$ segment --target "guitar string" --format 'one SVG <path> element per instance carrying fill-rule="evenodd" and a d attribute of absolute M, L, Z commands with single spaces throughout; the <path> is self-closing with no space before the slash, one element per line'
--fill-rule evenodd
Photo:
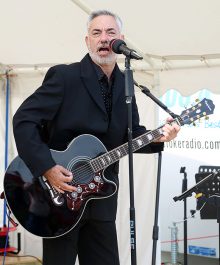
<path fill-rule="evenodd" d="M 102 169 L 106 168 L 111 164 L 117 161 L 128 153 L 128 145 L 126 142 L 125 144 L 119 147 L 114 149 L 109 152 L 102 155 L 97 158 L 87 161 L 90 162 L 80 167 L 75 169 L 73 172 L 73 178 L 74 176 L 74 172 L 77 176 L 72 180 L 71 184 L 76 184 L 73 182 L 78 182 L 86 178 L 82 175 L 87 174 L 93 174 Z M 156 131 L 151 131 L 144 134 L 134 139 L 134 142 L 132 143 L 133 151 L 135 151 L 139 148 L 141 148 L 142 147 L 136 142 L 142 138 L 146 138 L 148 139 L 143 140 L 144 144 L 143 146 L 147 145 L 149 143 L 149 139 L 147 137 L 147 135 L 151 135 L 155 136 L 152 138 L 154 141 L 155 137 L 160 137 L 159 129 L 154 130 Z M 112 158 L 110 163 L 106 165 L 108 166 L 103 165 L 100 161 L 99 165 L 95 162 L 97 168 L 98 165 L 97 171 L 93 171 L 91 163 L 95 161 L 95 160 L 99 162 L 102 158 L 104 161 L 104 157 L 108 156 Z M 116 155 L 117 151 L 119 151 L 119 149 L 121 150 L 120 155 L 122 152 L 121 156 Z M 125 151 L 124 153 L 122 149 L 126 150 Z"/>
<path fill-rule="evenodd" d="M 108 162 L 110 161 L 108 159 L 104 159 L 107 157 L 105 156 L 111 157 L 111 163 L 114 163 L 116 158 L 116 160 L 120 159 L 121 156 L 115 155 L 115 152 L 119 151 L 120 148 L 121 153 L 124 155 L 123 149 L 126 149 L 125 155 L 126 153 L 127 155 L 127 148 L 128 149 L 126 145 L 123 145 L 113 150 L 111 150 L 111 151 L 100 156 L 99 157 L 89 161 L 92 162 L 96 164 L 95 166 L 97 167 L 98 166 L 97 170 L 99 170 L 103 168 L 104 166 L 105 168 L 105 164 L 101 163 L 100 164 L 100 165 L 96 163 L 98 160 L 99 163 L 99 160 L 104 160 Z M 84 168 L 83 167 L 83 166 L 79 168 L 80 169 Z M 99 168 L 100 166 L 101 164 L 101 168 Z M 134 144 L 133 145 L 134 147 Z M 96 159 L 96 162 L 95 161 Z"/>
<path fill-rule="evenodd" d="M 99 169 L 100 165 L 98 165 L 97 171 L 94 172 L 91 167 L 93 167 L 91 165 L 92 159 L 89 164 L 84 165 L 76 169 L 73 173 L 75 172 L 76 175 L 74 179 L 74 180 L 70 183 L 75 184 L 74 182 L 78 182 L 86 178 L 82 175 L 85 174 L 93 174 L 102 169 L 103 169 L 107 168 L 110 164 L 106 166 L 101 163 L 101 169 L 100 167 Z M 100 158 L 102 159 L 107 155 L 113 157 L 111 164 L 117 161 L 122 157 L 128 154 L 128 146 L 126 142 L 125 144 L 115 149 L 111 150 L 108 154 L 104 154 L 93 160 L 93 163 L 96 159 L 99 163 Z M 134 139 L 134 142 L 132 143 L 133 151 L 137 151 L 136 150 L 141 148 L 139 144 L 136 142 L 142 138 L 146 138 L 148 139 L 142 139 L 144 143 L 145 144 L 141 146 L 145 146 L 149 143 L 149 139 L 147 137 L 150 134 L 154 136 L 151 140 L 153 139 L 153 140 L 161 135 L 159 132 L 159 129 L 154 130 L 156 131 L 151 131 Z M 121 149 L 122 153 L 121 151 L 122 155 L 120 157 L 117 155 L 114 154 L 119 150 L 117 149 Z M 124 153 L 122 149 L 123 148 L 127 151 Z M 96 165 L 97 167 L 97 162 Z"/>
<path fill-rule="evenodd" d="M 77 172 L 78 177 L 76 176 L 73 181 L 73 182 L 77 182 L 83 179 L 84 179 L 84 177 L 79 175 L 83 175 L 85 173 L 89 174 L 88 173 L 88 168 L 90 172 L 94 174 L 96 172 L 109 166 L 110 164 L 105 167 L 101 162 L 99 162 L 102 159 L 107 155 L 108 156 L 113 157 L 111 164 L 117 161 L 122 157 L 126 155 L 127 155 L 128 145 L 126 142 L 125 144 L 119 147 L 112 150 L 106 154 L 104 154 L 100 156 L 97 158 L 90 160 L 90 164 L 87 163 L 87 164 L 80 167 L 76 169 L 76 170 L 72 172 L 76 174 Z M 150 143 L 149 138 L 146 137 L 149 135 L 153 135 L 153 138 L 150 140 L 154 140 L 157 138 L 161 135 L 159 132 L 159 128 L 153 131 L 150 131 L 134 139 L 133 144 L 132 142 L 133 152 L 142 147 L 137 143 L 138 140 L 142 139 L 144 143 L 145 144 L 141 146 L 145 146 Z M 126 151 L 124 155 L 123 152 L 121 149 L 123 155 L 121 156 L 116 155 L 116 154 L 118 150 L 123 148 L 127 150 Z M 98 167 L 94 173 L 91 168 L 91 164 L 92 160 L 94 163 L 95 159 L 96 166 Z M 147 138 L 148 139 L 143 139 L 143 138 Z M 100 164 L 97 164 L 97 161 Z M 76 184 L 74 183 L 70 182 L 73 184 Z M 101 164 L 101 168 L 100 165 L 98 165 Z"/>
<path fill-rule="evenodd" d="M 112 150 L 111 151 L 91 160 L 87 164 L 80 167 L 73 171 L 79 174 L 79 176 L 74 178 L 71 182 L 71 184 L 75 184 L 74 182 L 84 179 L 83 173 L 84 175 L 85 171 L 88 174 L 94 174 L 98 172 L 100 170 L 107 168 L 108 166 L 116 161 L 120 160 L 120 158 L 126 155 L 127 155 L 128 151 L 128 143 L 125 143 L 125 144 Z M 137 141 L 141 139 L 142 140 L 144 141 L 144 145 L 141 146 L 145 146 L 150 143 L 149 139 L 146 140 L 147 136 L 150 134 L 157 137 L 158 138 L 161 134 L 159 133 L 158 135 L 159 129 L 163 127 L 162 126 L 154 130 L 144 134 L 138 137 L 133 140 L 132 145 L 133 152 L 141 148 L 139 144 L 137 144 Z M 188 113 L 186 114 L 187 109 L 180 118 L 182 119 L 182 124 L 180 125 L 184 125 L 184 118 L 187 117 L 189 118 L 190 112 L 195 112 L 195 110 L 199 104 L 199 103 L 195 106 L 193 111 L 188 111 Z M 113 161 L 112 159 L 110 164 L 105 167 L 100 161 L 101 159 L 105 160 L 106 156 L 111 157 L 113 157 Z M 121 156 L 116 155 L 117 151 L 122 152 L 123 155 Z M 123 153 L 122 147 L 123 148 L 125 149 L 125 155 Z M 195 120 L 200 119 L 197 115 Z M 190 123 L 194 121 L 190 120 L 191 121 Z"/>
<path fill-rule="evenodd" d="M 74 173 L 78 175 L 69 183 L 71 184 L 75 184 L 75 182 L 78 182 L 84 179 L 84 174 L 94 174 L 101 170 L 106 168 L 110 165 L 126 155 L 127 155 L 128 143 L 126 143 L 121 146 L 114 149 L 96 158 L 90 160 L 84 165 L 80 167 L 75 169 L 72 173 Z M 152 131 L 150 131 L 138 137 L 133 140 L 132 147 L 133 151 L 135 151 L 141 148 L 141 147 L 136 141 L 140 140 L 145 137 L 145 138 L 150 134 L 157 138 L 162 134 L 159 133 L 158 135 L 159 129 L 163 127 L 162 126 Z M 101 159 L 105 160 L 106 156 L 112 157 L 114 158 L 110 161 L 112 162 L 106 165 L 108 166 L 102 165 L 104 164 L 100 162 Z M 150 143 L 149 139 L 146 139 L 149 141 L 144 140 L 144 145 L 141 145 L 145 146 Z M 122 151 L 123 156 L 120 156 L 116 155 L 117 151 Z M 182 115 L 181 119 L 184 120 L 184 118 L 189 116 L 190 112 L 188 114 Z M 123 153 L 122 148 L 126 149 L 125 155 Z M 95 167 L 91 164 L 95 164 Z M 152 139 L 155 140 L 155 139 L 156 138 Z"/>

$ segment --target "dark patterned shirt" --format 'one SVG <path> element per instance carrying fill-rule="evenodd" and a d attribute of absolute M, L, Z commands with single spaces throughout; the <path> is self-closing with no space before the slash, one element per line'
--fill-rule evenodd
<path fill-rule="evenodd" d="M 106 75 L 98 65 L 94 64 L 95 69 L 97 74 L 101 90 L 102 95 L 106 109 L 110 121 L 111 118 L 112 104 L 112 97 L 114 81 L 114 77 L 115 67 L 114 69 L 109 80 L 108 81 L 108 77 Z"/>

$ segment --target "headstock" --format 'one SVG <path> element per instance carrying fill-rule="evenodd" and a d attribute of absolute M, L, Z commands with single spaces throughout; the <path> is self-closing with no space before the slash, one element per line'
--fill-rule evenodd
<path fill-rule="evenodd" d="M 203 100 L 199 102 L 197 101 L 198 103 L 192 107 L 185 110 L 181 113 L 179 123 L 180 121 L 181 125 L 194 123 L 197 120 L 203 117 L 208 118 L 208 114 L 209 115 L 213 114 L 215 106 L 212 100 L 204 98 Z"/>

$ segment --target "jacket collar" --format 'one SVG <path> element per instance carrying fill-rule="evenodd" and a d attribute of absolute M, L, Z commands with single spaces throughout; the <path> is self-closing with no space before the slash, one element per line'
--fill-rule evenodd
<path fill-rule="evenodd" d="M 81 77 L 85 85 L 85 86 L 89 93 L 91 97 L 96 103 L 102 111 L 103 111 L 107 114 L 101 92 L 101 89 L 99 89 L 99 82 L 97 76 L 97 74 L 92 64 L 94 64 L 93 63 L 88 53 L 82 60 L 81 63 Z M 123 74 L 118 67 L 116 63 L 115 76 L 114 82 L 113 95 L 112 104 L 114 105 L 116 102 L 119 96 L 123 91 L 124 94 L 124 84 L 124 76 Z"/>

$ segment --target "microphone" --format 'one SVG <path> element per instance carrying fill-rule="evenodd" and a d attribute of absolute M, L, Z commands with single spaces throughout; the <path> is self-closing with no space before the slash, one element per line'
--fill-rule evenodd
<path fill-rule="evenodd" d="M 134 59 L 138 60 L 143 59 L 143 57 L 139 55 L 136 51 L 127 47 L 125 42 L 123 40 L 119 39 L 112 39 L 110 42 L 110 46 L 113 52 L 115 52 L 117 54 L 124 54 L 126 56 L 131 57 L 129 58 Z"/>

